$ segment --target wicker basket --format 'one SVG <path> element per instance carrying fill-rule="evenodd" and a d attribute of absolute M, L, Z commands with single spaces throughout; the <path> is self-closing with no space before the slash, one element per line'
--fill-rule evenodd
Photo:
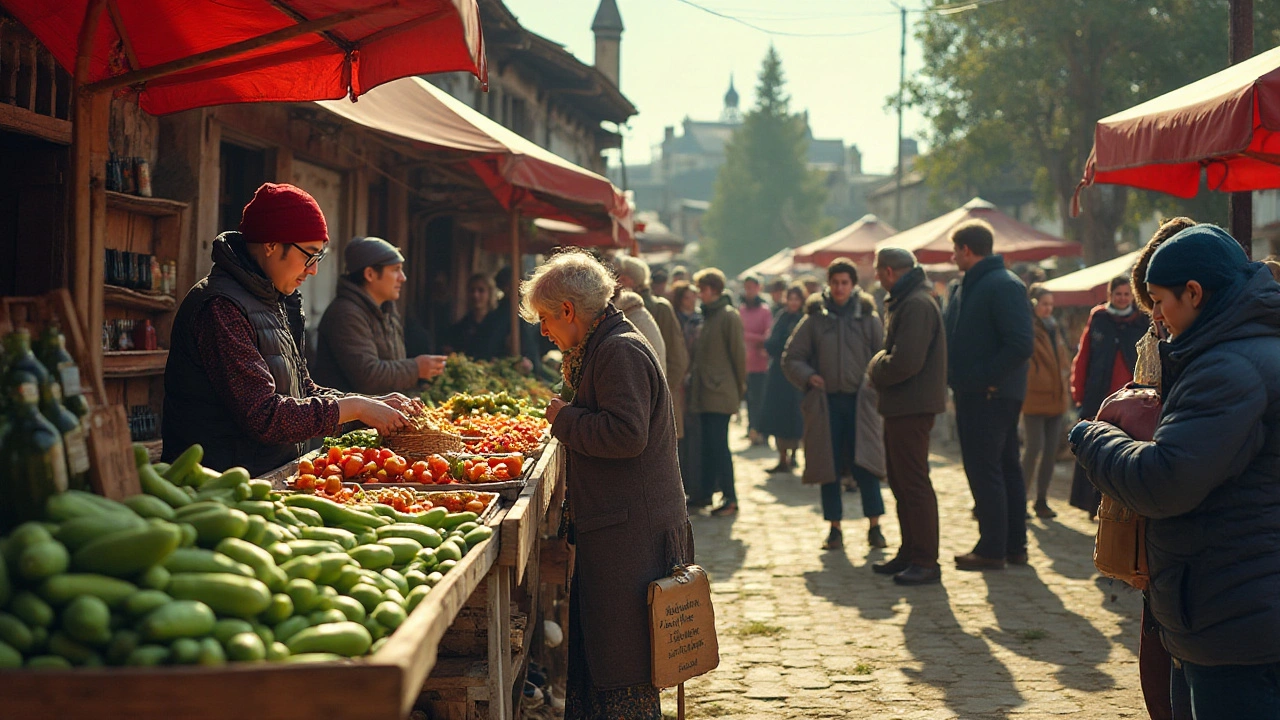
<path fill-rule="evenodd" d="M 421 459 L 436 454 L 461 451 L 465 448 L 461 436 L 436 429 L 423 426 L 388 435 L 384 439 L 383 446 L 406 458 Z"/>

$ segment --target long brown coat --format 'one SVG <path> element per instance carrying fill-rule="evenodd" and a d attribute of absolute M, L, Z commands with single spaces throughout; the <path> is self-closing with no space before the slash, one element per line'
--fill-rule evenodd
<path fill-rule="evenodd" d="M 683 388 L 684 381 L 689 369 L 690 360 L 681 325 L 670 302 L 665 298 L 653 294 L 648 287 L 638 292 L 644 301 L 645 306 L 654 318 L 665 344 L 666 352 L 666 367 L 668 384 L 674 391 L 677 437 L 683 437 L 685 406 Z"/>
<path fill-rule="evenodd" d="M 621 313 L 612 308 L 588 343 L 581 380 L 573 403 L 559 412 L 551 431 L 567 448 L 566 486 L 574 525 L 582 628 L 591 678 L 600 690 L 652 682 L 647 597 L 647 584 L 669 573 L 674 564 L 693 562 L 692 530 L 687 517 L 678 462 L 673 406 L 664 374 L 650 345 Z"/>
<path fill-rule="evenodd" d="M 1067 384 L 1071 361 L 1064 337 L 1058 328 L 1051 332 L 1040 317 L 1036 317 L 1033 322 L 1034 334 L 1033 354 L 1030 362 L 1027 393 L 1023 406 L 1023 413 L 1027 415 L 1057 416 L 1068 410 L 1069 396 Z"/>

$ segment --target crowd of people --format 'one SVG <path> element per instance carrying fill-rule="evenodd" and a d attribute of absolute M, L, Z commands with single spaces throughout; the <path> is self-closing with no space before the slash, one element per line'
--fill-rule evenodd
<path fill-rule="evenodd" d="M 1272 543 L 1280 525 L 1280 263 L 1251 263 L 1236 241 L 1219 228 L 1179 218 L 1164 223 L 1141 253 L 1131 277 L 1111 281 L 1107 302 L 1093 309 L 1074 350 L 1044 285 L 1026 286 L 994 251 L 993 230 L 982 221 L 962 225 L 952 235 L 955 263 L 964 275 L 939 294 L 909 250 L 882 247 L 873 262 L 884 308 L 862 289 L 856 265 L 841 258 L 827 267 L 825 289 L 815 277 L 788 284 L 745 277 L 739 297 L 719 269 L 652 271 L 642 260 L 622 256 L 608 265 L 585 251 L 562 252 L 536 268 L 515 297 L 497 292 L 513 278 L 476 275 L 467 282 L 467 309 L 442 346 L 482 358 L 509 356 L 513 304 L 525 321 L 518 329 L 528 371 L 537 372 L 549 344 L 560 350 L 562 388 L 545 413 L 567 456 L 564 536 L 577 547 L 570 612 L 568 717 L 662 717 L 658 693 L 650 681 L 646 593 L 649 582 L 694 559 L 690 512 L 728 518 L 739 512 L 729 428 L 744 406 L 750 443 L 773 442 L 779 458 L 770 473 L 802 472 L 801 482 L 818 485 L 828 551 L 843 548 L 844 489 L 858 490 L 870 547 L 884 548 L 882 478 L 895 497 L 901 547 L 871 570 L 905 586 L 941 583 L 938 509 L 928 465 L 933 425 L 950 401 L 981 538 L 970 552 L 953 557 L 957 571 L 992 571 L 1027 562 L 1028 495 L 1036 517 L 1054 518 L 1047 500 L 1067 416 L 1077 420 L 1066 437 L 1077 460 L 1070 502 L 1094 515 L 1102 493 L 1145 518 L 1146 571 L 1141 666 L 1147 697 L 1154 716 L 1196 720 L 1280 716 L 1280 553 Z M 377 237 L 348 242 L 339 292 L 320 322 L 314 381 L 308 364 L 299 290 L 329 249 L 327 224 L 314 199 L 294 186 L 266 184 L 245 209 L 238 229 L 215 240 L 212 271 L 188 293 L 176 315 L 166 385 L 165 451 L 202 442 L 209 467 L 243 465 L 258 473 L 298 456 L 306 442 L 356 420 L 384 432 L 403 427 L 416 402 L 404 393 L 443 371 L 442 355 L 407 355 L 405 326 L 395 307 L 407 275 L 401 251 Z M 1137 377 L 1164 406 L 1145 433 L 1097 418 Z"/>

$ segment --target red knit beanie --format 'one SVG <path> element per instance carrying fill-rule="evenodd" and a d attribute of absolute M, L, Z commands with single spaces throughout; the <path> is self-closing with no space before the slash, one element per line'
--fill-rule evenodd
<path fill-rule="evenodd" d="M 238 229 L 247 243 L 274 243 L 291 244 L 328 241 L 327 223 L 319 206 L 313 197 L 305 191 L 291 184 L 264 183 L 255 193 L 253 198 L 244 208 Z"/>

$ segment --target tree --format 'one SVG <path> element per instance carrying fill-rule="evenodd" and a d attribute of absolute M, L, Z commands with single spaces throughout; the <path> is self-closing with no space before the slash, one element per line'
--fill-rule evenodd
<path fill-rule="evenodd" d="M 803 117 L 791 114 L 780 57 L 771 46 L 764 59 L 756 92 L 756 102 L 726 146 L 726 159 L 717 176 L 712 201 L 703 222 L 703 259 L 733 274 L 785 247 L 812 240 L 821 219 L 821 207 L 826 195 L 820 175 L 807 168 L 809 130 Z"/>
<path fill-rule="evenodd" d="M 1070 202 L 1091 149 L 1096 121 L 1226 67 L 1227 0 L 1178 0 L 1156 3 L 1151 0 L 1021 0 L 983 5 L 967 12 L 927 14 L 916 34 L 924 46 L 925 70 L 908 88 L 911 103 L 923 109 L 930 122 L 931 154 L 920 164 L 932 186 L 951 189 L 998 184 L 1005 176 L 1030 177 L 1043 207 L 1057 207 L 1069 236 L 1083 243 L 1086 257 L 1091 263 L 1115 256 L 1115 231 L 1135 218 L 1128 201 L 1141 192 L 1114 185 L 1093 186 L 1083 193 L 1079 218 L 1069 217 Z M 1136 206 L 1174 213 L 1212 213 L 1226 205 L 1218 197 L 1187 204 L 1166 196 L 1142 198 Z M 1280 12 L 1262 10 L 1259 3 L 1256 22 L 1257 47 L 1262 50 L 1276 44 Z"/>

